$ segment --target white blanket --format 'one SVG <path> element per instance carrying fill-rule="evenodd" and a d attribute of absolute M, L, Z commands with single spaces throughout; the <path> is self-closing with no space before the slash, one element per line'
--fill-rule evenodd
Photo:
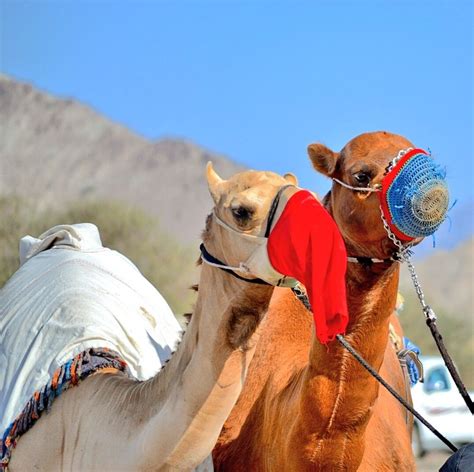
<path fill-rule="evenodd" d="M 145 279 L 133 263 L 119 253 L 103 247 L 96 226 L 89 224 L 54 227 L 37 239 L 27 236 L 20 242 L 21 267 L 0 291 L 0 436 L 23 408 L 33 394 L 47 383 L 56 369 L 79 353 L 91 347 L 106 347 L 117 351 L 127 363 L 133 376 L 141 380 L 152 377 L 170 355 L 181 333 L 180 327 L 167 303 L 154 287 Z"/>

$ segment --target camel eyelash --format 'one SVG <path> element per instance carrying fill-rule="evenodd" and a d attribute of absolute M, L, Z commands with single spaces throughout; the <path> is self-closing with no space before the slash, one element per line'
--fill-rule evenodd
<path fill-rule="evenodd" d="M 231 210 L 233 215 L 236 219 L 241 220 L 243 221 L 248 220 L 253 216 L 254 212 L 254 210 L 250 208 L 242 206 L 238 206 L 240 207 L 232 208 Z"/>

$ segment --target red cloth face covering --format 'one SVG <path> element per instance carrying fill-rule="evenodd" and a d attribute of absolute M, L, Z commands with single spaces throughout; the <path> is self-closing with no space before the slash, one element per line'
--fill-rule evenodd
<path fill-rule="evenodd" d="M 292 196 L 270 234 L 267 247 L 269 259 L 273 267 L 282 274 L 295 278 L 306 287 L 313 312 L 317 338 L 324 344 L 334 339 L 337 334 L 344 334 L 348 321 L 345 278 L 347 259 L 345 246 L 341 235 L 333 219 L 309 191 L 302 190 Z"/>

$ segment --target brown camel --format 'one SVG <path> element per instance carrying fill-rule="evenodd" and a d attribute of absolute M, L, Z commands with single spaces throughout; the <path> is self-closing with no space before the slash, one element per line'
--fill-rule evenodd
<path fill-rule="evenodd" d="M 301 471 L 306 470 L 331 471 L 415 471 L 411 445 L 412 420 L 395 399 L 368 374 L 336 340 L 322 346 L 315 336 L 311 315 L 289 289 L 276 289 L 266 318 L 259 329 L 261 337 L 242 393 L 225 424 L 213 453 L 215 469 L 223 471 Z M 396 302 L 400 265 L 394 261 L 369 265 L 348 262 L 346 277 L 349 322 L 345 337 L 381 375 L 403 396 L 409 396 L 409 390 L 393 344 L 389 339 L 389 322 L 395 324 L 399 334 L 401 330 L 393 314 Z M 374 186 L 381 181 L 387 166 L 400 150 L 413 146 L 406 138 L 386 132 L 362 134 L 349 142 L 339 154 L 320 144 L 310 144 L 308 152 L 315 169 L 325 175 L 356 187 Z M 356 192 L 334 182 L 332 189 L 324 199 L 324 204 L 335 220 L 343 236 L 349 256 L 385 259 L 391 257 L 395 247 L 388 237 L 381 220 L 378 197 L 370 193 Z"/>

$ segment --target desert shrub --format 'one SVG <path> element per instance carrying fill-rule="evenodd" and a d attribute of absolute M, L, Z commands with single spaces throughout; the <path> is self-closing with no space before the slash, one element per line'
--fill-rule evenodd
<path fill-rule="evenodd" d="M 19 197 L 14 196 L 0 197 L 0 288 L 17 269 L 19 265 L 19 253 L 18 249 L 20 237 L 29 234 L 37 236 L 49 227 L 46 221 L 43 225 L 42 220 L 47 219 L 51 216 L 49 213 L 38 209 L 33 203 Z"/>
<path fill-rule="evenodd" d="M 37 236 L 54 225 L 86 222 L 93 223 L 99 228 L 103 244 L 122 253 L 135 263 L 146 278 L 156 287 L 169 303 L 175 313 L 180 314 L 190 310 L 194 296 L 188 288 L 198 278 L 194 262 L 197 257 L 196 251 L 181 245 L 161 230 L 156 219 L 123 203 L 92 200 L 75 202 L 61 209 L 48 208 L 39 210 L 33 202 L 10 196 L 0 198 L 0 217 L 2 223 L 0 227 L 0 286 L 2 286 L 19 266 L 18 251 L 18 240 L 26 234 Z"/>
<path fill-rule="evenodd" d="M 472 362 L 474 355 L 474 333 L 472 327 L 472 321 L 468 318 L 467 322 L 458 316 L 453 316 L 445 311 L 437 308 L 433 305 L 437 315 L 437 325 L 443 337 L 444 342 L 450 354 L 455 362 L 466 385 L 470 389 L 474 389 L 474 366 Z M 405 334 L 407 336 L 421 348 L 422 354 L 427 355 L 440 355 L 434 340 L 428 327 L 425 322 L 425 318 L 415 294 L 413 293 L 404 293 L 405 299 L 404 308 L 400 316 Z"/>

